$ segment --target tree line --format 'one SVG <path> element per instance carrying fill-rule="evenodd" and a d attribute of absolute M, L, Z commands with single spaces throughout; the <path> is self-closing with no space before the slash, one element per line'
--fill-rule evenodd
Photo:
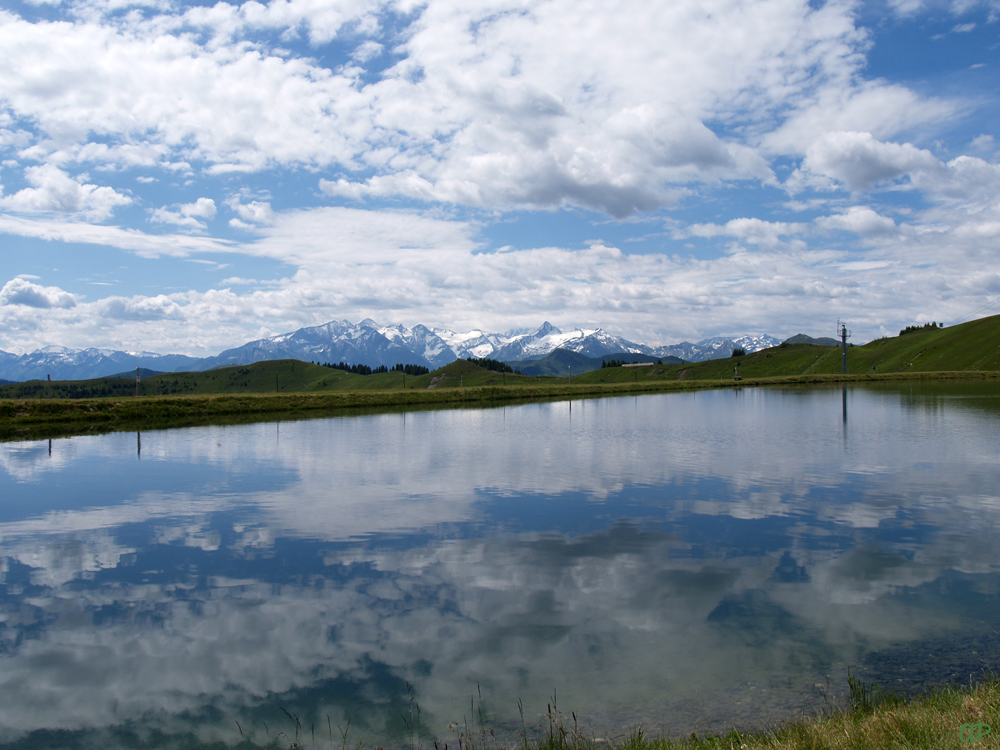
<path fill-rule="evenodd" d="M 467 357 L 466 360 L 483 368 L 492 371 L 504 373 L 512 373 L 516 372 L 507 364 L 498 360 L 487 358 L 481 358 Z"/>
<path fill-rule="evenodd" d="M 620 367 L 630 364 L 640 364 L 638 361 L 633 359 L 631 362 L 624 360 L 608 359 L 610 360 L 602 360 L 601 368 Z M 662 365 L 662 359 L 657 359 L 656 364 L 658 365 Z"/>
<path fill-rule="evenodd" d="M 901 336 L 905 334 L 923 330 L 931 329 L 944 328 L 943 324 L 935 322 L 924 323 L 923 326 L 915 325 L 908 326 L 901 330 L 900 329 L 899 335 Z"/>
<path fill-rule="evenodd" d="M 391 369 L 384 365 L 381 365 L 374 368 L 364 364 L 358 364 L 350 365 L 345 362 L 329 363 L 314 363 L 312 364 L 319 364 L 324 367 L 330 368 L 365 376 L 373 374 L 378 374 L 392 372 L 401 372 L 405 374 L 414 376 L 427 374 L 431 371 L 427 367 L 415 364 L 405 364 L 399 363 L 394 365 Z"/>

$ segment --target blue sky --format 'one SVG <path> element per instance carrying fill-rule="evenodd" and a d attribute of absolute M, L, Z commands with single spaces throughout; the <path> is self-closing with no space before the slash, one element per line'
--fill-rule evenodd
<path fill-rule="evenodd" d="M 616 3 L 569 0 L 282 0 L 216 4 L 143 0 L 38 0 L 3 4 L 0 29 L 0 350 L 19 353 L 50 345 L 208 354 L 247 340 L 338 319 L 498 331 L 550 321 L 563 328 L 596 327 L 653 345 L 748 333 L 831 335 L 839 317 L 860 342 L 929 320 L 948 324 L 1000 310 L 1000 166 L 998 160 L 1000 2 L 800 2 L 796 0 L 622 0 Z"/>

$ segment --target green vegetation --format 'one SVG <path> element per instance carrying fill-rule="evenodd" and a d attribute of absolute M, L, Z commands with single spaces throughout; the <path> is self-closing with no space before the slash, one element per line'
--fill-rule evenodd
<path fill-rule="evenodd" d="M 915 325 L 908 326 L 901 330 L 900 330 L 899 334 L 900 336 L 917 331 L 920 331 L 924 329 L 941 327 L 938 323 L 934 322 L 926 323 L 922 326 L 923 327 Z"/>
<path fill-rule="evenodd" d="M 470 357 L 465 360 L 474 364 L 484 369 L 495 372 L 508 373 L 515 373 L 514 369 L 506 363 L 490 358 L 474 358 Z"/>
<path fill-rule="evenodd" d="M 841 375 L 841 349 L 809 344 L 786 344 L 739 357 L 685 364 L 653 364 L 631 367 L 602 367 L 574 376 L 571 383 L 564 377 L 510 373 L 482 367 L 474 361 L 459 360 L 432 372 L 417 375 L 398 369 L 364 375 L 292 359 L 192 373 L 165 373 L 142 379 L 137 392 L 134 378 L 105 378 L 83 381 L 38 381 L 0 386 L 0 440 L 53 437 L 84 432 L 145 429 L 223 421 L 300 418 L 376 408 L 420 408 L 521 402 L 526 400 L 584 398 L 648 392 L 707 388 L 850 383 L 908 379 L 1000 378 L 1000 315 L 948 328 L 926 327 L 897 338 L 883 338 L 849 350 L 847 375 Z"/>
<path fill-rule="evenodd" d="M 856 375 L 876 374 L 970 372 L 1000 371 L 1000 316 L 993 316 L 948 328 L 934 327 L 921 327 L 903 336 L 878 339 L 862 346 L 850 346 L 848 353 L 848 373 Z M 744 380 L 793 376 L 834 375 L 841 373 L 841 347 L 788 343 L 739 357 L 737 363 L 731 358 L 653 368 L 646 376 L 651 379 L 702 380 L 732 380 L 734 364 L 738 367 L 738 373 Z M 574 378 L 574 383 L 636 380 L 634 373 L 611 370 L 601 370 Z"/>

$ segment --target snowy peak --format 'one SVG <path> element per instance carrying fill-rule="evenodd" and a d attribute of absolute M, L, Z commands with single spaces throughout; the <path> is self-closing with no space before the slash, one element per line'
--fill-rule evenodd
<path fill-rule="evenodd" d="M 178 355 L 161 355 L 147 352 L 137 353 L 98 349 L 75 350 L 53 345 L 24 356 L 0 352 L 0 379 L 13 380 L 44 379 L 49 375 L 63 381 L 107 376 L 140 367 L 161 372 L 203 370 L 218 366 L 250 364 L 264 360 L 295 359 L 325 363 L 341 362 L 371 365 L 419 364 L 435 369 L 462 357 L 491 358 L 509 362 L 543 358 L 559 347 L 591 358 L 620 353 L 679 357 L 687 361 L 729 357 L 735 347 L 749 352 L 780 344 L 778 339 L 764 334 L 748 335 L 734 339 L 719 337 L 669 346 L 652 347 L 609 334 L 601 328 L 562 330 L 546 321 L 540 327 L 493 333 L 475 329 L 461 333 L 419 325 L 409 328 L 401 324 L 381 325 L 368 318 L 356 324 L 344 319 L 252 341 L 209 358 L 200 359 Z"/>
<path fill-rule="evenodd" d="M 749 353 L 779 345 L 781 340 L 766 334 L 742 336 L 736 339 L 721 337 L 716 337 L 705 339 L 696 343 L 685 342 L 675 345 L 657 347 L 653 352 L 658 356 L 674 356 L 690 362 L 730 357 L 735 349 L 740 348 Z"/>

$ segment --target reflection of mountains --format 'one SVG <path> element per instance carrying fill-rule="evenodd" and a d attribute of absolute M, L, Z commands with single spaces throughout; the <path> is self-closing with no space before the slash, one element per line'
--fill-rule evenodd
<path fill-rule="evenodd" d="M 425 725 L 440 736 L 449 721 L 462 719 L 477 681 L 500 719 L 516 716 L 517 697 L 531 712 L 558 690 L 560 703 L 607 727 L 670 719 L 677 730 L 802 705 L 813 683 L 872 648 L 940 635 L 991 605 L 997 581 L 997 468 L 985 461 L 995 420 L 973 410 L 914 411 L 872 393 L 852 391 L 846 446 L 842 440 L 838 392 L 725 392 L 579 402 L 471 412 L 437 412 L 285 424 L 144 434 L 141 462 L 128 435 L 55 442 L 52 458 L 27 446 L 0 449 L 9 473 L 0 483 L 4 504 L 0 529 L 0 693 L 7 730 L 103 728 L 143 716 L 169 733 L 194 729 L 202 739 L 233 740 L 228 714 L 247 727 L 278 703 L 309 716 L 396 732 L 407 680 L 415 686 Z M 66 496 L 82 477 L 105 477 L 97 487 Z M 592 707 L 629 706 L 624 718 Z M 710 710 L 707 695 L 730 701 Z M 695 693 L 701 705 L 683 712 Z"/>

